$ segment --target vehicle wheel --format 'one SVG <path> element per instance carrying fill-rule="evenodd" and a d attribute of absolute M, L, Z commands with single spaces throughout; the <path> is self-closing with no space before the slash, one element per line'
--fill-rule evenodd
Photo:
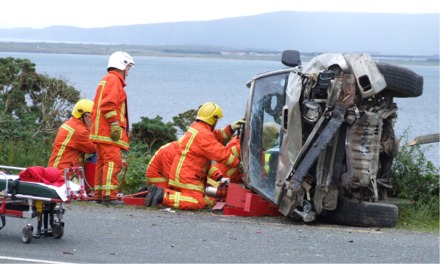
<path fill-rule="evenodd" d="M 345 225 L 367 227 L 392 227 L 396 225 L 398 218 L 398 208 L 396 205 L 378 202 L 377 203 L 365 202 L 361 202 L 353 200 L 343 199 L 339 199 L 337 207 L 334 211 L 327 211 L 327 219 L 335 223 Z"/>
<path fill-rule="evenodd" d="M 22 229 L 22 242 L 27 244 L 31 242 L 33 238 L 33 227 L 31 226 L 27 226 Z"/>
<path fill-rule="evenodd" d="M 64 232 L 64 227 L 58 223 L 56 224 L 54 224 L 52 229 L 53 235 L 53 236 L 55 239 L 59 239 L 63 236 Z"/>
<path fill-rule="evenodd" d="M 384 77 L 387 85 L 386 90 L 391 96 L 396 97 L 403 97 L 401 98 L 410 97 L 417 97 L 423 94 L 423 76 L 421 76 L 409 69 L 395 65 L 390 64 L 381 62 L 376 62 L 377 67 Z"/>

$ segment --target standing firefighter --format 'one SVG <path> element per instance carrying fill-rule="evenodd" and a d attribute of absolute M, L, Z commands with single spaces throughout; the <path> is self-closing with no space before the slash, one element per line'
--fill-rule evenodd
<path fill-rule="evenodd" d="M 59 169 L 63 173 L 66 168 L 83 166 L 85 153 L 91 154 L 96 152 L 96 147 L 94 143 L 90 141 L 89 136 L 90 133 L 89 128 L 91 124 L 91 119 L 90 114 L 93 107 L 93 101 L 86 99 L 80 99 L 75 105 L 72 111 L 72 117 L 62 124 L 57 133 L 53 146 L 52 153 L 49 160 L 48 167 L 54 167 Z"/>
<path fill-rule="evenodd" d="M 127 96 L 124 88 L 126 84 L 125 80 L 131 67 L 135 65 L 132 58 L 128 53 L 121 51 L 116 51 L 109 58 L 107 70 L 108 72 L 101 81 L 97 88 L 94 100 L 94 105 L 92 113 L 92 122 L 90 138 L 97 146 L 97 160 L 95 176 L 95 188 L 94 197 L 97 203 L 102 203 L 114 205 L 125 204 L 117 200 L 118 188 L 118 175 L 122 168 L 123 160 L 122 162 L 121 150 L 130 150 L 128 131 L 129 127 L 127 105 Z"/>
<path fill-rule="evenodd" d="M 179 146 L 170 171 L 169 188 L 162 188 L 155 185 L 151 185 L 145 201 L 145 205 L 155 207 L 159 204 L 184 210 L 196 210 L 203 209 L 206 205 L 204 198 L 207 176 L 212 161 L 217 161 L 235 167 L 241 167 L 240 160 L 232 154 L 223 144 L 225 142 L 230 139 L 236 129 L 240 127 L 242 119 L 222 129 L 215 130 L 216 123 L 223 116 L 221 108 L 216 104 L 212 102 L 208 102 L 201 106 L 199 110 L 195 121 L 179 141 Z"/>

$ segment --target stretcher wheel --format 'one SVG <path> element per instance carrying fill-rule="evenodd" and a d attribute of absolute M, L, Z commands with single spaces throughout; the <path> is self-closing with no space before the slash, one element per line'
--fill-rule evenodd
<path fill-rule="evenodd" d="M 54 224 L 52 230 L 53 228 L 52 233 L 53 231 L 53 236 L 55 239 L 59 239 L 63 236 L 64 232 L 64 228 L 61 224 L 57 223 L 58 224 Z"/>
<path fill-rule="evenodd" d="M 33 238 L 33 228 L 30 224 L 22 229 L 22 242 L 27 244 L 31 242 Z"/>

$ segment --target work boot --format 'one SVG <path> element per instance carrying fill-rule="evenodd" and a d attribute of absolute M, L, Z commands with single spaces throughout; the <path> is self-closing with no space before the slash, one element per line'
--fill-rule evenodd
<path fill-rule="evenodd" d="M 152 207 L 156 207 L 160 204 L 162 204 L 164 195 L 164 189 L 160 187 L 157 187 L 157 189 L 156 193 L 153 198 L 152 205 Z"/>
<path fill-rule="evenodd" d="M 163 201 L 164 189 L 153 184 L 152 184 L 149 189 L 144 203 L 146 207 L 151 207 L 151 206 L 155 207 Z"/>

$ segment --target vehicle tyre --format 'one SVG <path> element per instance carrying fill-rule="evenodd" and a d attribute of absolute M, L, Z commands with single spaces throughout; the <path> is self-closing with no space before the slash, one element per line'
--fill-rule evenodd
<path fill-rule="evenodd" d="M 22 242 L 27 244 L 31 242 L 33 238 L 33 228 L 28 226 L 27 226 L 22 229 Z"/>
<path fill-rule="evenodd" d="M 58 224 L 54 224 L 52 229 L 53 235 L 53 236 L 55 239 L 59 239 L 63 236 L 64 232 L 64 228 L 61 224 L 57 223 Z"/>
<path fill-rule="evenodd" d="M 343 199 L 339 199 L 337 207 L 334 211 L 327 211 L 327 217 L 330 221 L 338 224 L 365 227 L 392 227 L 396 225 L 398 218 L 398 208 L 396 205 L 378 202 L 377 203 L 365 202 L 361 202 L 353 200 Z"/>
<path fill-rule="evenodd" d="M 423 76 L 421 76 L 409 69 L 395 65 L 390 64 L 381 62 L 376 62 L 377 67 L 384 77 L 387 85 L 385 89 L 391 96 L 404 98 L 409 97 L 417 97 L 423 94 Z"/>

